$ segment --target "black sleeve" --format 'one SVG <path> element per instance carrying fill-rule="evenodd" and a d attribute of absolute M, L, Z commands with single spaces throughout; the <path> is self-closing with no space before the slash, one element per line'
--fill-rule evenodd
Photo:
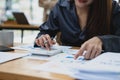
<path fill-rule="evenodd" d="M 110 35 L 103 35 L 105 36 L 100 36 L 98 37 L 102 40 L 103 44 L 103 50 L 106 52 L 120 52 L 120 36 Z"/>
<path fill-rule="evenodd" d="M 58 13 L 57 9 L 58 11 L 57 6 L 58 8 L 57 3 L 56 5 L 51 11 L 49 15 L 49 17 L 47 21 L 42 24 L 39 28 L 40 32 L 38 34 L 36 38 L 40 37 L 42 34 L 49 34 L 51 38 L 52 37 L 56 37 L 55 36 L 59 30 L 58 16 L 57 11 Z M 35 43 L 34 46 L 34 47 L 38 47 Z"/>
<path fill-rule="evenodd" d="M 103 48 L 105 52 L 120 52 L 120 12 L 114 16 L 112 23 L 113 27 L 112 25 L 112 31 L 111 29 L 112 32 L 111 33 L 113 34 L 109 35 L 99 36 L 100 40 L 101 39 L 103 43 Z"/>

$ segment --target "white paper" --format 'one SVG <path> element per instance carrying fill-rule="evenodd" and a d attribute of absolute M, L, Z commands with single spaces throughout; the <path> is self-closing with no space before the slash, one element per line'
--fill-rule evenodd
<path fill-rule="evenodd" d="M 82 63 L 86 61 L 76 60 L 74 60 L 73 56 L 74 58 L 74 56 L 70 54 L 63 53 L 59 53 L 61 54 L 58 54 L 49 58 L 48 60 L 49 62 L 36 66 L 32 66 L 32 69 L 36 70 L 40 70 L 45 71 L 57 73 L 61 74 L 72 75 L 75 73 L 71 71 L 68 66 L 70 66 L 76 64 L 80 64 L 78 63 L 82 64 L 84 64 Z"/>
<path fill-rule="evenodd" d="M 81 79 L 90 80 L 88 79 L 93 80 L 120 80 L 120 53 L 116 53 L 106 52 L 108 53 L 104 53 L 99 56 L 96 58 L 92 60 L 87 62 L 87 63 L 80 65 L 75 65 L 73 66 L 73 70 L 75 73 L 74 77 Z"/>
<path fill-rule="evenodd" d="M 27 45 L 23 45 L 12 47 L 10 48 L 21 50 L 28 50 L 28 51 L 32 49 L 34 49 L 34 48 L 33 44 L 29 44 Z"/>
<path fill-rule="evenodd" d="M 21 53 L 16 53 L 4 52 L 0 52 L 0 63 L 2 63 L 15 59 L 29 55 L 28 53 L 23 53 L 25 54 Z"/>
<path fill-rule="evenodd" d="M 27 59 L 31 59 L 42 60 L 49 60 L 50 57 L 46 56 L 41 56 L 31 55 L 29 56 L 23 57 Z"/>
<path fill-rule="evenodd" d="M 67 54 L 63 53 L 56 55 L 52 57 L 51 56 L 50 62 L 48 62 L 44 64 L 37 66 L 33 66 L 32 69 L 39 70 L 41 70 L 51 72 L 62 74 L 66 74 L 70 76 L 78 79 L 87 80 L 120 80 L 120 54 L 118 53 L 113 53 L 107 52 L 109 53 L 104 53 L 96 58 L 92 60 L 75 60 L 72 58 L 68 58 L 73 56 L 71 54 Z"/>
<path fill-rule="evenodd" d="M 74 74 L 69 70 L 69 69 L 64 66 L 64 65 L 53 62 L 47 62 L 47 63 L 39 65 L 40 66 L 32 66 L 32 69 L 36 70 L 40 70 L 50 72 L 61 74 L 70 75 Z"/>

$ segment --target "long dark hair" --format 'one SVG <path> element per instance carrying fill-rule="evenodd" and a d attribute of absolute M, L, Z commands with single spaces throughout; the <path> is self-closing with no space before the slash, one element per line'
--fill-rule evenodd
<path fill-rule="evenodd" d="M 110 28 L 111 18 L 112 4 L 112 0 L 93 0 L 93 2 L 90 6 L 90 8 L 87 21 L 86 28 L 86 39 L 88 39 L 94 36 L 103 35 L 110 34 Z M 74 0 L 70 0 L 71 4 Z"/>
<path fill-rule="evenodd" d="M 94 0 L 92 5 L 91 6 L 88 17 L 87 25 L 86 28 L 87 36 L 86 36 L 88 39 L 94 36 L 103 35 L 110 34 L 110 28 L 111 18 L 112 4 L 112 0 Z"/>

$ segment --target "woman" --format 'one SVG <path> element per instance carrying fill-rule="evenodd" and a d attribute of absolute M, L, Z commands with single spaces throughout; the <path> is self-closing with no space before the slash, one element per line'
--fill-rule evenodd
<path fill-rule="evenodd" d="M 112 51 L 113 52 L 120 52 L 120 21 L 120 8 L 116 1 L 109 0 L 59 0 L 55 7 L 52 10 L 49 16 L 49 17 L 48 21 L 41 25 L 40 28 L 40 32 L 37 37 L 35 41 L 36 45 L 39 46 L 47 48 L 45 49 L 50 49 L 50 45 L 51 47 L 55 42 L 50 38 L 55 37 L 56 33 L 60 31 L 61 33 L 61 39 L 62 45 L 76 46 L 80 46 L 80 48 L 77 54 L 75 55 L 75 59 L 79 56 L 83 54 L 83 53 L 85 50 L 87 54 L 84 55 L 85 59 L 91 59 L 101 54 L 102 51 L 108 52 Z"/>

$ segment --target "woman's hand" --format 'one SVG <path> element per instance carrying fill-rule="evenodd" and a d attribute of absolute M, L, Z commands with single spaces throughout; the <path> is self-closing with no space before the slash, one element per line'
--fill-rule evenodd
<path fill-rule="evenodd" d="M 47 49 L 48 50 L 50 50 L 50 46 L 51 46 L 56 43 L 54 40 L 52 40 L 48 34 L 44 34 L 46 35 L 41 35 L 40 37 L 35 40 L 35 42 L 37 45 Z"/>
<path fill-rule="evenodd" d="M 73 57 L 76 59 L 80 56 L 82 56 L 84 51 L 86 51 L 86 54 L 84 55 L 85 59 L 92 59 L 96 57 L 101 54 L 102 50 L 102 42 L 98 37 L 94 37 L 90 39 L 82 44 L 79 50 L 75 56 Z"/>

